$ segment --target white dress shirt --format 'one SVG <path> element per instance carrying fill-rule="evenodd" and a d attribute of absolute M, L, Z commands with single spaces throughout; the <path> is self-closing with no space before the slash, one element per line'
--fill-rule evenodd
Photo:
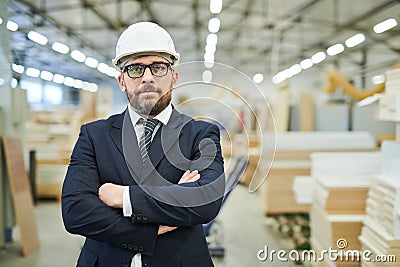
<path fill-rule="evenodd" d="M 144 127 L 142 123 L 138 123 L 139 119 L 143 117 L 134 111 L 130 104 L 128 106 L 128 110 L 136 135 L 138 144 L 144 132 Z M 132 215 L 132 209 L 129 191 L 129 186 L 125 186 L 123 194 L 123 212 L 124 216 L 129 217 Z M 172 112 L 172 106 L 170 103 L 163 111 L 153 118 L 159 120 L 163 125 L 167 124 L 171 116 Z M 142 267 L 141 254 L 137 253 L 132 260 L 131 267 Z M 155 128 L 152 137 L 152 140 L 160 127 L 159 123 Z"/>

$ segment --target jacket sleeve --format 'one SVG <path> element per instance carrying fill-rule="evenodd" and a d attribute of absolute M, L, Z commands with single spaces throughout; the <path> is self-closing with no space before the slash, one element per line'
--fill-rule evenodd
<path fill-rule="evenodd" d="M 178 199 L 181 197 L 192 197 L 188 195 L 179 196 L 176 192 L 184 186 L 198 189 L 198 192 L 194 192 L 197 198 L 203 197 L 203 205 L 188 206 L 167 204 L 147 194 L 143 188 L 137 185 L 130 186 L 130 194 L 132 206 L 132 220 L 138 224 L 148 222 L 158 224 L 176 226 L 181 227 L 207 223 L 216 217 L 220 209 L 225 189 L 225 180 L 222 154 L 220 145 L 219 130 L 214 124 L 208 124 L 208 127 L 197 136 L 194 145 L 194 149 L 191 160 L 194 162 L 210 161 L 207 167 L 203 169 L 194 165 L 191 166 L 191 170 L 198 169 L 201 177 L 198 181 L 190 183 L 161 186 L 157 188 L 157 194 L 162 195 L 170 195 L 173 199 L 175 196 L 176 202 L 186 203 L 185 199 Z M 201 191 L 200 187 L 206 186 L 211 185 L 205 191 Z M 217 151 L 210 149 L 210 146 L 214 146 Z M 200 142 L 203 140 L 209 140 L 206 142 Z M 146 221 L 142 220 L 146 217 Z"/>
<path fill-rule="evenodd" d="M 65 227 L 67 231 L 73 234 L 78 234 L 98 241 L 107 242 L 129 250 L 142 253 L 151 256 L 155 246 L 157 235 L 158 225 L 149 223 L 137 225 L 132 222 L 131 218 L 124 217 L 121 209 L 115 209 L 108 206 L 103 203 L 98 196 L 98 190 L 101 185 L 92 140 L 88 134 L 87 125 L 82 125 L 79 137 L 72 154 L 70 164 L 64 182 L 62 192 L 62 214 Z"/>

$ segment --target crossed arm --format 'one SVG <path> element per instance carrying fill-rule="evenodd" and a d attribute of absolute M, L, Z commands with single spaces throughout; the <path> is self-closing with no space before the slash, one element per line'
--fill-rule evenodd
<path fill-rule="evenodd" d="M 99 189 L 98 194 L 101 201 L 108 206 L 114 208 L 123 208 L 123 196 L 124 190 L 126 190 L 128 186 L 123 186 L 111 183 L 104 183 Z M 182 176 L 179 181 L 178 184 L 194 182 L 200 179 L 200 175 L 197 170 L 191 171 L 187 170 Z M 158 236 L 165 233 L 176 229 L 178 227 L 170 226 L 160 225 L 158 229 Z"/>

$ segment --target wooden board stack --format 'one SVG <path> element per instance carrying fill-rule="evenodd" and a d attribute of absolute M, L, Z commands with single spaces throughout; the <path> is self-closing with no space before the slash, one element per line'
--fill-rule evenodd
<path fill-rule="evenodd" d="M 341 251 L 358 250 L 362 247 L 357 239 L 361 231 L 362 223 L 365 217 L 365 204 L 369 187 L 374 173 L 380 173 L 380 152 L 350 152 L 342 153 L 336 152 L 334 153 L 314 153 L 310 156 L 312 161 L 311 174 L 316 182 L 313 192 L 313 199 L 310 212 L 311 244 L 314 251 L 319 255 L 324 250 L 332 249 Z M 320 266 L 351 266 L 359 266 L 360 263 L 351 261 L 332 261 L 327 257 L 321 262 Z"/>
<path fill-rule="evenodd" d="M 368 267 L 383 266 L 399 266 L 400 260 L 400 184 L 399 176 L 400 170 L 400 143 L 391 141 L 385 141 L 382 146 L 382 174 L 373 179 L 368 196 L 366 207 L 366 218 L 359 239 L 362 245 L 362 251 L 371 251 L 371 256 L 367 259 L 362 259 L 362 266 Z M 386 263 L 376 261 L 376 256 L 386 258 Z"/>
<path fill-rule="evenodd" d="M 284 133 L 277 133 L 274 140 L 269 135 L 264 135 L 264 144 L 275 140 L 276 150 L 275 158 L 272 167 L 264 185 L 265 191 L 265 201 L 266 205 L 265 212 L 267 216 L 289 213 L 309 212 L 310 204 L 296 203 L 295 195 L 293 191 L 293 183 L 296 176 L 309 176 L 311 163 L 310 158 L 310 154 L 314 152 L 341 151 L 370 151 L 375 149 L 375 142 L 373 137 L 367 132 L 288 132 Z"/>
<path fill-rule="evenodd" d="M 56 110 L 31 111 L 30 118 L 26 125 L 27 132 L 26 139 L 26 145 L 27 149 L 36 151 L 36 191 L 38 197 L 43 197 L 60 198 L 62 184 L 73 146 L 78 136 L 81 116 L 79 110 L 68 107 L 62 108 L 61 107 Z"/>

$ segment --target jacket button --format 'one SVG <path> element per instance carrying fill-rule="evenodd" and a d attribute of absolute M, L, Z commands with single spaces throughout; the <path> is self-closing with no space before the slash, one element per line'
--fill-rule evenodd
<path fill-rule="evenodd" d="M 135 245 L 134 244 L 133 249 L 136 253 L 138 250 L 138 249 L 137 245 Z"/>
<path fill-rule="evenodd" d="M 138 250 L 140 251 L 138 252 L 143 252 L 144 249 L 143 246 L 139 246 Z"/>
<path fill-rule="evenodd" d="M 148 218 L 147 214 L 143 214 L 143 219 L 145 222 Z"/>
<path fill-rule="evenodd" d="M 129 261 L 127 260 L 123 260 L 122 263 L 123 267 L 129 267 Z"/>
<path fill-rule="evenodd" d="M 136 218 L 137 220 L 141 220 L 142 218 L 142 214 L 136 214 Z"/>

